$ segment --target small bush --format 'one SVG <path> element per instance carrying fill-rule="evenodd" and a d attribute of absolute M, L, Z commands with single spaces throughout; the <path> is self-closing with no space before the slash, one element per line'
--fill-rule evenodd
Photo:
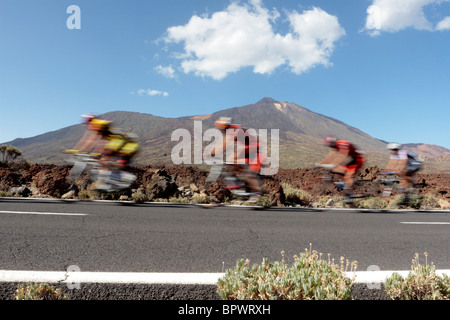
<path fill-rule="evenodd" d="M 211 202 L 210 197 L 204 194 L 196 194 L 192 197 L 192 201 L 193 203 L 202 204 L 209 204 Z"/>
<path fill-rule="evenodd" d="M 307 206 L 311 204 L 313 200 L 313 196 L 308 193 L 305 191 L 300 189 L 294 188 L 288 184 L 284 183 L 282 185 L 283 191 L 285 195 L 286 203 L 293 204 L 298 204 L 302 205 Z"/>
<path fill-rule="evenodd" d="M 422 209 L 436 209 L 441 208 L 440 202 L 439 201 L 440 199 L 432 195 L 424 195 L 421 200 L 420 207 Z"/>
<path fill-rule="evenodd" d="M 446 200 L 442 199 L 439 199 L 439 205 L 441 209 L 450 209 L 450 202 Z"/>
<path fill-rule="evenodd" d="M 265 258 L 260 265 L 249 266 L 249 260 L 238 260 L 235 269 L 227 270 L 224 277 L 218 280 L 217 286 L 219 296 L 224 300 L 350 300 L 353 280 L 345 277 L 344 274 L 350 265 L 352 272 L 356 267 L 356 262 L 348 263 L 344 267 L 344 257 L 341 258 L 341 265 L 339 266 L 330 261 L 330 256 L 327 261 L 322 260 L 322 254 L 307 249 L 299 257 L 294 255 L 294 264 L 289 268 L 284 261 L 284 251 L 282 261 L 270 262 Z"/>
<path fill-rule="evenodd" d="M 380 198 L 370 198 L 366 199 L 363 199 L 355 201 L 355 205 L 359 208 L 368 209 L 383 209 L 387 207 L 388 205 L 388 203 L 384 200 Z"/>
<path fill-rule="evenodd" d="M 11 192 L 7 191 L 4 191 L 0 190 L 0 197 L 10 197 L 14 196 Z"/>
<path fill-rule="evenodd" d="M 269 198 L 264 196 L 260 196 L 257 201 L 256 204 L 258 206 L 269 207 L 273 204 L 272 203 Z"/>
<path fill-rule="evenodd" d="M 47 284 L 43 283 L 44 284 L 38 284 L 28 283 L 28 286 L 19 285 L 15 293 L 14 299 L 17 300 L 69 300 L 69 296 L 63 293 L 62 293 L 61 289 L 55 289 Z"/>
<path fill-rule="evenodd" d="M 190 202 L 188 198 L 179 196 L 180 197 L 173 197 L 169 198 L 169 202 L 172 203 L 188 203 Z"/>
<path fill-rule="evenodd" d="M 138 192 L 133 192 L 131 198 L 132 196 L 132 200 L 137 203 L 142 203 L 148 200 L 147 196 L 142 192 L 136 191 Z"/>
<path fill-rule="evenodd" d="M 450 278 L 446 274 L 442 277 L 438 276 L 435 271 L 435 267 L 433 264 L 429 265 L 426 263 L 423 265 L 419 264 L 418 253 L 413 260 L 412 270 L 406 278 L 404 278 L 396 272 L 390 278 L 386 279 L 384 286 L 386 291 L 393 300 L 450 300 Z M 426 252 L 424 257 L 427 257 Z"/>
<path fill-rule="evenodd" d="M 422 199 L 417 197 L 413 198 L 410 198 L 404 195 L 397 195 L 389 204 L 389 208 L 393 209 L 402 208 L 408 208 L 419 209 L 421 205 Z"/>

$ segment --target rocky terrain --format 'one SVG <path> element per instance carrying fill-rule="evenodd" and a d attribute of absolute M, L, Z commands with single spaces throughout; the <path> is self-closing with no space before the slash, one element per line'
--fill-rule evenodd
<path fill-rule="evenodd" d="M 219 181 L 206 186 L 205 181 L 209 171 L 191 166 L 142 166 L 131 168 L 132 173 L 136 175 L 137 179 L 128 191 L 117 194 L 102 194 L 103 199 L 146 201 L 166 201 L 201 202 L 226 202 L 233 201 L 232 195 Z M 87 175 L 83 174 L 76 182 L 76 188 L 69 192 L 70 183 L 68 179 L 71 168 L 62 166 L 43 164 L 33 164 L 26 168 L 16 169 L 5 167 L 0 167 L 0 190 L 3 196 L 8 195 L 16 195 L 30 197 L 94 198 L 99 196 L 89 191 L 91 187 Z M 266 205 L 269 201 L 271 206 L 313 206 L 324 205 L 323 199 L 345 195 L 345 191 L 340 191 L 332 182 L 320 180 L 327 173 L 324 169 L 316 168 L 301 168 L 299 169 L 280 169 L 276 175 L 268 176 L 262 176 L 261 181 L 265 192 Z M 436 203 L 435 208 L 449 209 L 450 193 L 450 174 L 438 173 L 418 173 L 417 178 L 417 188 L 422 196 L 432 196 Z M 363 169 L 358 178 L 362 181 L 355 186 L 354 194 L 365 194 L 370 191 L 375 197 L 381 197 L 381 187 L 375 190 L 376 183 L 379 179 L 380 168 L 374 167 L 368 167 Z M 292 197 L 292 189 L 301 190 L 307 195 Z M 396 197 L 395 189 L 390 198 L 384 198 L 388 203 Z M 333 180 L 340 181 L 341 177 L 337 176 Z M 135 197 L 142 194 L 143 198 Z M 285 187 L 291 186 L 290 191 Z"/>

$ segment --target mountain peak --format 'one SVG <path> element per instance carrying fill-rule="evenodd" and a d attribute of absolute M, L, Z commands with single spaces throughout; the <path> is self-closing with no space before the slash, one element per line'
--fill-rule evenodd
<path fill-rule="evenodd" d="M 264 98 L 260 100 L 255 104 L 267 104 L 275 103 L 279 102 L 269 97 L 264 97 Z"/>

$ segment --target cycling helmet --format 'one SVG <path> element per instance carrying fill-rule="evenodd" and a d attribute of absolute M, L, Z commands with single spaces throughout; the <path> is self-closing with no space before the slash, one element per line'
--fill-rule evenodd
<path fill-rule="evenodd" d="M 399 150 L 401 148 L 401 144 L 397 143 L 391 143 L 387 144 L 386 148 L 390 150 Z"/>
<path fill-rule="evenodd" d="M 214 126 L 218 129 L 226 129 L 230 127 L 231 125 L 231 118 L 227 117 L 222 117 L 218 119 L 215 122 Z"/>
<path fill-rule="evenodd" d="M 332 135 L 327 135 L 323 140 L 323 144 L 327 146 L 331 147 L 335 146 L 337 140 L 336 136 Z"/>
<path fill-rule="evenodd" d="M 84 114 L 82 115 L 81 116 L 81 121 L 84 123 L 88 124 L 93 120 L 97 118 L 98 117 L 94 114 Z"/>

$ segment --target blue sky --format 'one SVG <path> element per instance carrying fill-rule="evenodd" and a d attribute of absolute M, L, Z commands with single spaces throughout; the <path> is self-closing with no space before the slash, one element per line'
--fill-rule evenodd
<path fill-rule="evenodd" d="M 81 114 L 89 112 L 100 113 L 118 110 L 141 112 L 166 117 L 206 114 L 220 110 L 254 103 L 264 97 L 295 103 L 314 111 L 340 120 L 377 138 L 389 141 L 437 144 L 450 149 L 450 1 L 426 0 L 258 0 L 240 1 L 218 0 L 110 0 L 1 0 L 0 7 L 0 142 L 32 136 L 78 123 Z M 81 10 L 78 17 L 74 11 L 66 12 L 70 5 L 76 5 Z M 80 29 L 68 29 L 67 20 L 72 24 L 79 21 Z"/>

